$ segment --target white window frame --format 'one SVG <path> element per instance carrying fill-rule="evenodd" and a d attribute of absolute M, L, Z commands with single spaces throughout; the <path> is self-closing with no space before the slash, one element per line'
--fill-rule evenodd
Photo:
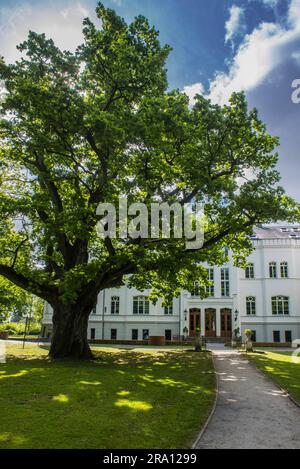
<path fill-rule="evenodd" d="M 149 315 L 149 300 L 148 296 L 144 296 L 140 295 L 138 296 L 134 296 L 133 299 L 133 314 L 136 315 Z"/>
<path fill-rule="evenodd" d="M 277 263 L 274 261 L 270 262 L 269 263 L 269 277 L 273 279 L 276 279 L 277 277 Z"/>
<path fill-rule="evenodd" d="M 214 275 L 214 269 L 213 267 L 209 267 L 208 269 L 207 267 L 207 273 L 208 279 L 210 283 L 211 284 L 206 287 L 206 291 L 208 295 L 208 297 L 213 297 L 215 296 L 215 292 Z"/>
<path fill-rule="evenodd" d="M 256 298 L 253 296 L 248 296 L 250 297 L 246 297 L 246 312 L 247 316 L 256 316 Z"/>
<path fill-rule="evenodd" d="M 272 315 L 275 316 L 286 316 L 290 315 L 290 304 L 289 297 L 285 296 L 275 296 L 271 298 L 272 310 Z"/>
<path fill-rule="evenodd" d="M 120 297 L 118 296 L 112 296 L 111 299 L 111 315 L 119 315 L 120 307 Z"/>
<path fill-rule="evenodd" d="M 173 315 L 173 304 L 169 305 L 164 306 L 164 315 Z"/>
<path fill-rule="evenodd" d="M 221 296 L 224 297 L 230 297 L 230 279 L 229 268 L 222 268 L 221 271 Z"/>
<path fill-rule="evenodd" d="M 248 279 L 253 279 L 255 278 L 255 274 L 254 263 L 249 263 L 246 268 L 245 271 L 245 278 Z"/>
<path fill-rule="evenodd" d="M 288 262 L 285 261 L 280 263 L 280 272 L 281 278 L 289 278 L 289 273 Z"/>

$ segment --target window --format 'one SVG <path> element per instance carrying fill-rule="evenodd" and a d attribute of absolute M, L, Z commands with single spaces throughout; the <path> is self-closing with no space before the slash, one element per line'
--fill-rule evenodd
<path fill-rule="evenodd" d="M 272 297 L 272 314 L 275 315 L 289 315 L 289 298 L 284 296 L 278 296 L 276 297 Z"/>
<path fill-rule="evenodd" d="M 292 331 L 285 331 L 285 342 L 288 343 L 292 343 Z"/>
<path fill-rule="evenodd" d="M 254 297 L 247 297 L 246 300 L 246 309 L 247 315 L 256 315 L 256 298 Z"/>
<path fill-rule="evenodd" d="M 132 340 L 138 340 L 138 329 L 132 329 Z"/>
<path fill-rule="evenodd" d="M 221 296 L 225 297 L 229 297 L 230 295 L 229 275 L 229 269 L 227 268 L 222 268 L 221 271 Z"/>
<path fill-rule="evenodd" d="M 212 268 L 208 268 L 207 270 L 208 280 L 212 283 L 206 287 L 206 291 L 209 297 L 214 297 L 214 269 Z"/>
<path fill-rule="evenodd" d="M 111 299 L 111 313 L 112 315 L 116 315 L 119 314 L 119 308 L 120 300 L 119 296 L 112 296 Z"/>
<path fill-rule="evenodd" d="M 248 279 L 254 279 L 254 265 L 253 263 L 249 263 L 247 267 L 246 266 L 245 274 L 245 278 Z"/>
<path fill-rule="evenodd" d="M 148 340 L 149 338 L 149 329 L 143 329 L 143 340 Z"/>
<path fill-rule="evenodd" d="M 251 338 L 252 342 L 256 342 L 257 341 L 256 338 L 256 331 L 254 330 L 252 330 L 252 334 Z"/>
<path fill-rule="evenodd" d="M 90 339 L 93 340 L 95 339 L 95 328 L 91 328 L 90 333 Z"/>
<path fill-rule="evenodd" d="M 229 248 L 228 247 L 224 247 L 224 256 L 226 260 L 227 260 L 227 259 L 229 255 Z"/>
<path fill-rule="evenodd" d="M 117 329 L 111 329 L 111 340 L 116 340 L 117 338 Z"/>
<path fill-rule="evenodd" d="M 191 292 L 191 296 L 200 296 L 200 291 L 199 282 L 194 282 L 194 288 Z"/>
<path fill-rule="evenodd" d="M 288 278 L 288 263 L 286 262 L 281 262 L 280 266 L 281 278 Z"/>
<path fill-rule="evenodd" d="M 171 341 L 172 339 L 172 331 L 170 330 L 165 330 L 165 340 L 167 341 Z"/>
<path fill-rule="evenodd" d="M 280 331 L 273 331 L 273 342 L 280 343 Z"/>
<path fill-rule="evenodd" d="M 164 306 L 164 314 L 167 315 L 173 315 L 173 305 L 167 305 L 169 306 Z"/>
<path fill-rule="evenodd" d="M 277 266 L 276 262 L 272 262 L 270 263 L 269 264 L 269 274 L 270 278 L 277 278 Z"/>
<path fill-rule="evenodd" d="M 148 315 L 149 313 L 149 301 L 148 297 L 144 296 L 137 296 L 133 298 L 133 314 L 138 315 L 136 314 L 143 315 Z"/>
<path fill-rule="evenodd" d="M 95 305 L 92 310 L 91 313 L 91 315 L 96 315 L 96 305 Z"/>

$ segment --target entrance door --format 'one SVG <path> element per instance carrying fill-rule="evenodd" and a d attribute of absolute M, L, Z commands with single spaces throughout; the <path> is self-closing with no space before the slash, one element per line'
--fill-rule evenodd
<path fill-rule="evenodd" d="M 200 329 L 200 320 L 201 310 L 196 308 L 192 309 L 190 309 L 189 314 L 189 333 L 190 337 L 195 337 L 197 329 Z"/>
<path fill-rule="evenodd" d="M 216 337 L 216 310 L 211 308 L 205 310 L 205 336 L 208 337 Z"/>
<path fill-rule="evenodd" d="M 230 309 L 222 309 L 221 312 L 221 337 L 228 337 L 228 338 L 232 337 L 232 310 Z"/>

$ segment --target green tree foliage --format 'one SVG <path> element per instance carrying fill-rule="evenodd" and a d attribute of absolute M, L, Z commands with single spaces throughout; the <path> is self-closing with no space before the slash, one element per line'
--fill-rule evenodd
<path fill-rule="evenodd" d="M 121 285 L 128 274 L 131 283 L 139 288 L 152 287 L 153 296 L 162 295 L 168 298 L 178 294 L 181 288 L 191 289 L 195 279 L 201 278 L 206 282 L 204 271 L 199 262 L 222 263 L 224 244 L 232 250 L 237 262 L 250 251 L 248 236 L 254 225 L 279 220 L 294 220 L 298 215 L 298 208 L 278 184 L 280 178 L 276 168 L 278 139 L 269 135 L 254 109 L 249 112 L 244 94 L 234 94 L 227 106 L 215 105 L 200 95 L 191 110 L 186 95 L 176 90 L 168 91 L 165 63 L 171 48 L 160 44 L 157 32 L 144 17 L 138 17 L 129 25 L 112 11 L 99 3 L 96 10 L 100 22 L 96 26 L 88 19 L 84 20 L 84 42 L 74 54 L 60 50 L 45 35 L 30 32 L 27 40 L 18 47 L 23 57 L 14 64 L 0 63 L 0 78 L 4 83 L 6 92 L 1 106 L 0 145 L 0 274 L 14 284 L 49 302 L 53 308 L 54 335 L 50 353 L 52 357 L 72 356 L 90 357 L 86 336 L 88 316 L 101 289 Z M 185 249 L 185 240 L 130 239 L 126 240 L 99 239 L 96 234 L 96 208 L 100 202 L 117 203 L 119 195 L 127 195 L 129 203 L 158 201 L 187 203 L 193 200 L 205 203 L 207 220 L 204 247 L 196 252 Z"/>
<path fill-rule="evenodd" d="M 22 319 L 29 311 L 30 307 L 31 295 L 25 291 L 8 281 L 4 277 L 0 277 L 0 323 L 10 318 L 14 321 L 18 321 Z"/>

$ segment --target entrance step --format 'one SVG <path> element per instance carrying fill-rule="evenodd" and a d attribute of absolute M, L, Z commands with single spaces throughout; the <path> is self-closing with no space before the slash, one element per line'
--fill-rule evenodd
<path fill-rule="evenodd" d="M 231 343 L 231 338 L 225 337 L 206 337 L 206 342 L 209 343 L 215 343 L 224 344 Z"/>
<path fill-rule="evenodd" d="M 231 338 L 229 337 L 205 337 L 206 343 L 228 344 L 231 343 Z M 186 340 L 186 342 L 193 343 L 195 342 L 195 338 L 193 337 L 188 337 Z"/>

